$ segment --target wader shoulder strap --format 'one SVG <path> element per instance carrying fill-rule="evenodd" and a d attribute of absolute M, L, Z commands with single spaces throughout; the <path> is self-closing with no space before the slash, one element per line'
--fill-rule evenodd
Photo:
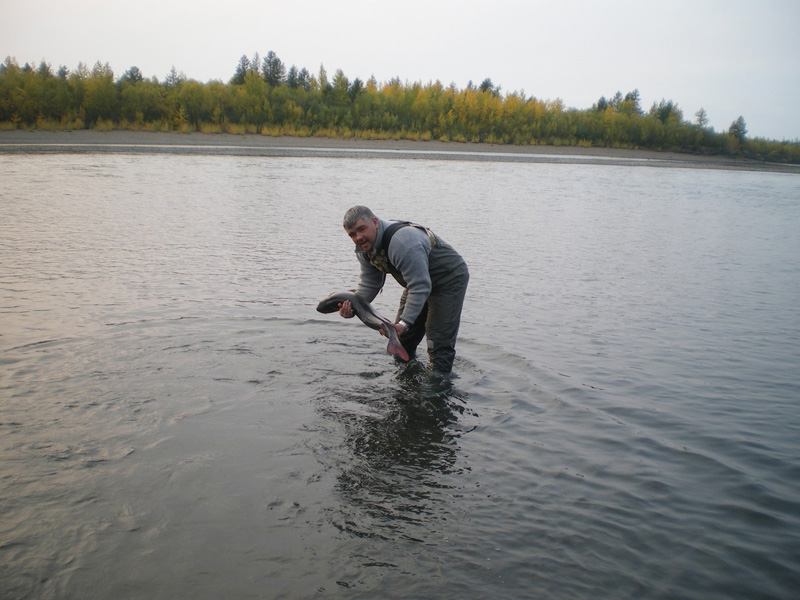
<path fill-rule="evenodd" d="M 403 227 L 412 226 L 424 231 L 428 236 L 430 240 L 432 249 L 436 244 L 436 237 L 430 230 L 422 226 L 406 221 L 402 222 L 395 222 L 388 226 L 384 231 L 381 243 L 381 249 L 376 252 L 372 252 L 368 254 L 369 262 L 380 271 L 384 273 L 392 273 L 396 270 L 389 260 L 388 255 L 388 249 L 392 238 L 397 231 Z"/>

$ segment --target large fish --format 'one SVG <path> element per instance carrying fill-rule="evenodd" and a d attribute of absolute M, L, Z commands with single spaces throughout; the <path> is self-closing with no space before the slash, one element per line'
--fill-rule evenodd
<path fill-rule="evenodd" d="M 381 315 L 367 302 L 354 293 L 350 292 L 336 292 L 319 302 L 317 311 L 323 313 L 331 313 L 339 310 L 339 304 L 349 300 L 355 314 L 364 324 L 373 329 L 383 331 L 389 340 L 387 351 L 390 355 L 395 355 L 405 361 L 409 361 L 409 356 L 400 341 L 391 321 Z"/>

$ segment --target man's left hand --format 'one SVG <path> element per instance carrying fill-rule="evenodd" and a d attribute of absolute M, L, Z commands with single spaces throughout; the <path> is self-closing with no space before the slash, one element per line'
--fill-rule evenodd
<path fill-rule="evenodd" d="M 392 326 L 395 330 L 396 331 L 398 336 L 399 336 L 406 331 L 406 327 L 401 323 L 396 323 L 392 324 Z M 385 330 L 381 329 L 379 331 L 382 336 L 387 337 L 389 336 L 383 331 Z"/>

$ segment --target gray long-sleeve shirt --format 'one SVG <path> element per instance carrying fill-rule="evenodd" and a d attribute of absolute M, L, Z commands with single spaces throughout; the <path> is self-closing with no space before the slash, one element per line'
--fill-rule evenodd
<path fill-rule="evenodd" d="M 426 232 L 416 227 L 409 226 L 401 228 L 394 233 L 387 253 L 389 260 L 400 273 L 404 284 L 408 292 L 404 309 L 400 318 L 411 325 L 417 319 L 431 292 L 432 284 L 429 269 L 429 257 L 431 250 L 431 242 Z M 385 283 L 385 274 L 372 265 L 364 252 L 357 248 L 356 252 L 361 268 L 360 278 L 357 293 L 366 300 L 372 302 Z M 380 219 L 374 251 L 382 249 L 383 234 L 389 223 Z"/>

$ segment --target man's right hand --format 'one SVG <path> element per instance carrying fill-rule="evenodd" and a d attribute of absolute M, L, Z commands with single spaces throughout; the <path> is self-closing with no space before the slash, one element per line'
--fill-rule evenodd
<path fill-rule="evenodd" d="M 353 311 L 352 306 L 349 300 L 347 300 L 339 304 L 339 314 L 344 318 L 351 318 L 355 316 L 355 312 Z"/>

